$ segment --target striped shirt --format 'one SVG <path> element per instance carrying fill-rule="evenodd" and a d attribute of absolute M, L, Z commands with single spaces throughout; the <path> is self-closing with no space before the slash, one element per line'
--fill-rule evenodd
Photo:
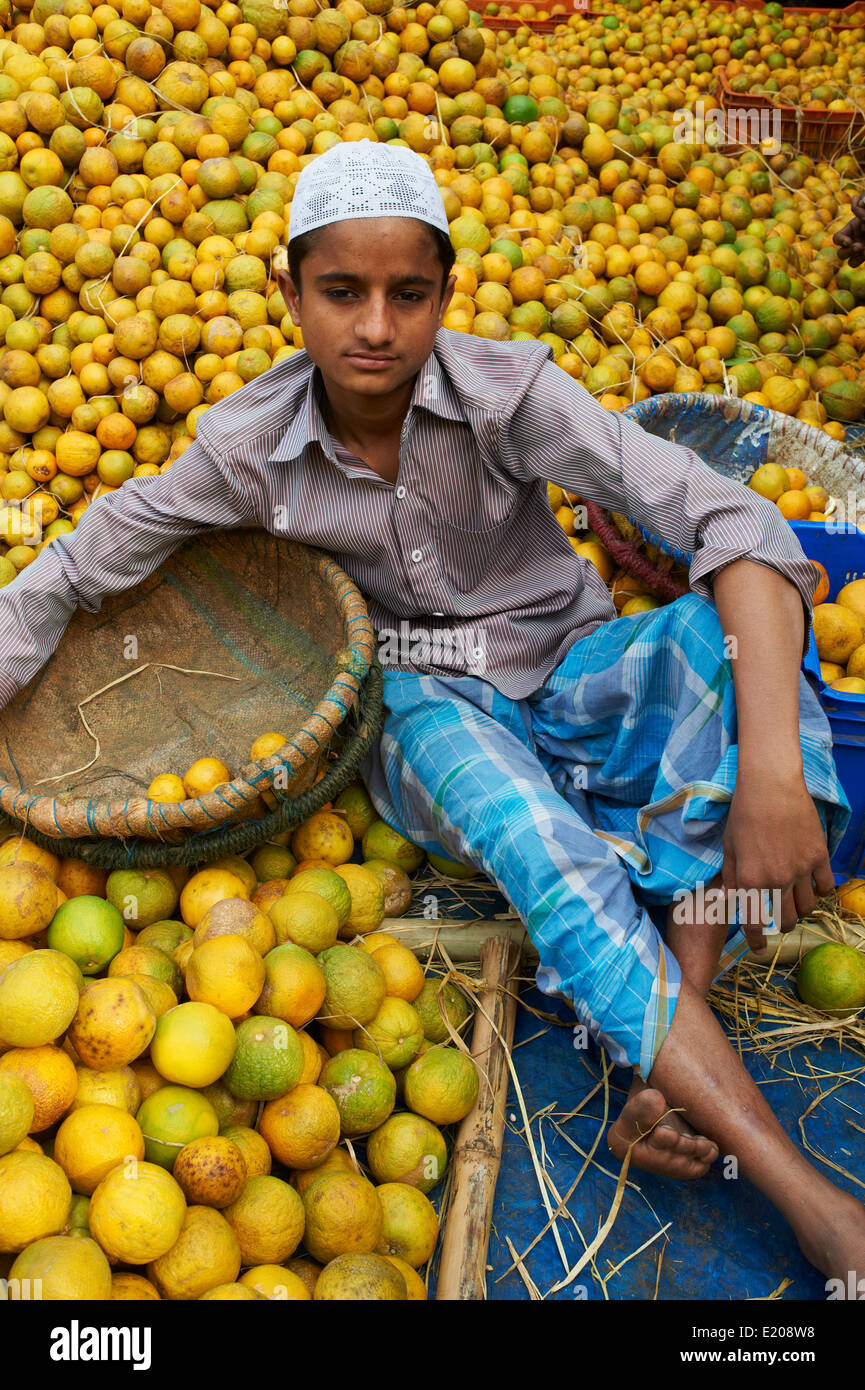
<path fill-rule="evenodd" d="M 290 356 L 200 417 L 196 440 L 162 476 L 131 480 L 89 507 L 73 533 L 57 537 L 0 595 L 0 704 L 30 680 L 53 652 L 76 606 L 98 612 L 102 599 L 144 580 L 182 541 L 208 528 L 256 526 L 329 552 L 366 595 L 384 667 L 447 676 L 482 675 L 504 695 L 517 700 L 536 690 L 574 642 L 617 614 L 596 567 L 575 552 L 548 503 L 547 479 L 611 510 L 625 513 L 692 557 L 689 586 L 708 597 L 717 571 L 742 556 L 777 570 L 799 589 L 809 622 L 816 573 L 775 505 L 716 473 L 691 450 L 651 435 L 620 413 L 607 411 L 554 363 L 549 346 L 527 342 L 501 344 L 441 329 L 417 378 L 402 431 L 396 483 L 382 478 L 333 438 L 323 421 L 321 376 L 304 350 Z"/>

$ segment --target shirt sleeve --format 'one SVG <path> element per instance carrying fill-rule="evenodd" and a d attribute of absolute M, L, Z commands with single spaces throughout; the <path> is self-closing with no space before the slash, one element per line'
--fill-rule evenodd
<path fill-rule="evenodd" d="M 711 598 L 711 583 L 721 568 L 743 557 L 776 570 L 799 590 L 805 614 L 805 646 L 807 650 L 817 573 L 775 505 L 744 486 L 717 473 L 692 450 L 649 433 L 627 416 L 603 409 L 585 389 L 550 361 L 545 361 L 504 427 L 500 446 L 506 467 L 519 476 L 550 480 L 607 509 L 622 512 L 672 548 L 692 555 L 689 580 L 691 590 Z"/>
<path fill-rule="evenodd" d="M 104 598 L 136 585 L 156 569 L 184 540 L 202 531 L 255 523 L 258 504 L 226 469 L 222 468 L 199 443 L 192 443 L 164 475 L 130 480 L 122 488 L 97 500 L 84 513 L 74 532 L 56 537 L 20 575 L 0 591 L 0 707 L 33 678 L 55 650 L 77 606 L 97 613 Z"/>

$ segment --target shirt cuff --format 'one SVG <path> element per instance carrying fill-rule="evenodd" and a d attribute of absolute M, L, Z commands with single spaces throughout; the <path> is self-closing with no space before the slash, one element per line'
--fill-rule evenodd
<path fill-rule="evenodd" d="M 689 572 L 689 584 L 692 591 L 709 598 L 713 597 L 712 584 L 718 573 L 728 565 L 739 559 L 746 559 L 773 569 L 797 588 L 802 600 L 804 615 L 803 657 L 807 654 L 810 644 L 813 609 L 813 597 L 818 581 L 818 574 L 812 562 L 806 557 L 769 557 L 749 547 L 722 547 L 707 545 L 694 555 Z"/>

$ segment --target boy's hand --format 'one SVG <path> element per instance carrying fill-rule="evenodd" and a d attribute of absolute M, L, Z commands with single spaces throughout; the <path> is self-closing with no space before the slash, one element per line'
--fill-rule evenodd
<path fill-rule="evenodd" d="M 740 771 L 729 812 L 724 839 L 723 888 L 781 891 L 781 920 L 774 923 L 775 930 L 788 931 L 812 911 L 817 898 L 835 890 L 826 842 L 818 813 L 801 775 L 773 774 L 770 769 L 750 779 Z M 763 926 L 759 920 L 741 924 L 751 950 L 764 950 Z"/>
<path fill-rule="evenodd" d="M 846 225 L 834 234 L 833 240 L 843 257 L 847 258 L 851 266 L 855 268 L 865 260 L 865 195 L 859 193 L 853 200 L 851 205 L 854 216 Z"/>

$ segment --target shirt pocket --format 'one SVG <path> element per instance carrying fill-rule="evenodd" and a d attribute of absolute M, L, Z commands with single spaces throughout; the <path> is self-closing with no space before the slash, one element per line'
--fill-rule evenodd
<path fill-rule="evenodd" d="M 507 479 L 489 470 L 478 460 L 470 465 L 437 477 L 426 500 L 430 511 L 440 525 L 458 535 L 473 537 L 495 532 L 511 521 L 525 501 L 527 489 L 514 480 Z"/>
<path fill-rule="evenodd" d="M 432 537 L 444 579 L 457 593 L 473 593 L 482 588 L 498 587 L 518 571 L 524 546 L 520 538 L 520 517 L 524 510 L 517 498 L 510 507 L 504 519 L 494 524 L 475 529 L 453 525 L 445 516 L 433 515 L 431 526 Z"/>

